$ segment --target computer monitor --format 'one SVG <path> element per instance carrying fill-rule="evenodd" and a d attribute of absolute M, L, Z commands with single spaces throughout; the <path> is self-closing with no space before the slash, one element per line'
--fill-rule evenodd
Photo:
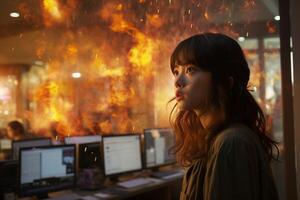
<path fill-rule="evenodd" d="M 102 138 L 100 135 L 88 135 L 86 136 L 75 136 L 65 137 L 64 141 L 66 145 L 67 144 L 84 144 L 88 143 L 101 142 Z"/>
<path fill-rule="evenodd" d="M 107 176 L 114 176 L 119 175 L 123 173 L 129 172 L 138 171 L 142 169 L 141 151 L 141 136 L 136 134 L 128 134 L 124 135 L 117 135 L 103 136 L 103 142 L 104 174 Z"/>
<path fill-rule="evenodd" d="M 101 168 L 102 162 L 101 155 L 100 151 L 101 152 L 100 142 L 95 142 L 93 143 L 79 144 L 78 149 L 79 169 L 97 168 Z"/>
<path fill-rule="evenodd" d="M 12 141 L 8 139 L 0 139 L 0 150 L 11 150 L 12 146 Z"/>
<path fill-rule="evenodd" d="M 64 141 L 66 145 L 67 144 L 74 144 L 78 145 L 77 151 L 78 159 L 77 167 L 81 169 L 100 167 L 101 162 L 100 155 L 100 149 L 101 151 L 100 143 L 102 140 L 102 136 L 98 135 L 87 135 L 85 136 L 75 136 L 65 137 Z"/>
<path fill-rule="evenodd" d="M 76 175 L 75 164 L 76 160 L 75 151 L 75 145 L 61 145 L 57 146 L 38 147 L 32 148 L 24 148 L 20 149 L 20 153 L 19 184 L 19 197 L 30 196 L 47 197 L 47 193 L 49 192 L 61 190 L 73 187 L 75 186 L 75 179 Z"/>
<path fill-rule="evenodd" d="M 155 128 L 151 129 L 145 129 L 144 132 L 144 142 L 145 164 L 145 168 L 149 168 L 158 167 L 163 165 L 174 164 L 176 161 L 175 157 L 176 156 L 171 153 L 170 152 L 170 148 L 174 145 L 175 139 L 172 129 L 166 128 Z"/>
<path fill-rule="evenodd" d="M 20 148 L 31 147 L 36 147 L 47 146 L 51 145 L 51 139 L 49 138 L 36 138 L 34 139 L 30 139 L 15 141 L 12 142 L 12 149 L 13 159 L 19 159 L 19 150 Z"/>
<path fill-rule="evenodd" d="M 7 160 L 3 161 L 0 161 L 0 200 L 1 198 L 1 193 L 8 192 L 12 192 L 16 190 L 18 183 L 18 176 L 19 162 L 16 160 Z"/>

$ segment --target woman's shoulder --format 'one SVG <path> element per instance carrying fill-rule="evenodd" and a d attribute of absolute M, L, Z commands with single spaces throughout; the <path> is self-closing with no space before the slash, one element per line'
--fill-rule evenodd
<path fill-rule="evenodd" d="M 260 144 L 257 136 L 250 128 L 245 125 L 238 123 L 229 126 L 220 132 L 216 137 L 212 145 L 212 150 L 214 151 L 218 151 L 223 148 L 224 149 L 232 148 L 235 146 L 250 146 L 254 147 Z"/>
<path fill-rule="evenodd" d="M 241 140 L 245 139 L 254 138 L 252 137 L 256 135 L 255 134 L 253 130 L 252 130 L 247 126 L 243 124 L 239 123 L 235 123 L 230 125 L 229 126 L 221 131 L 216 137 L 217 140 L 224 140 L 237 139 L 241 139 Z"/>

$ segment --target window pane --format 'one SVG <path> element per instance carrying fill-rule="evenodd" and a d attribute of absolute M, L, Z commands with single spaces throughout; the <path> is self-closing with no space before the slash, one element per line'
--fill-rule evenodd
<path fill-rule="evenodd" d="M 283 149 L 281 85 L 279 23 L 276 19 L 279 14 L 277 1 L 246 0 L 240 1 L 196 0 L 184 0 L 90 1 L 63 1 L 53 0 L 50 7 L 47 1 L 23 0 L 18 1 L 2 1 L 0 21 L 0 102 L 1 128 L 5 128 L 8 120 L 19 119 L 24 122 L 28 131 L 39 136 L 44 135 L 55 138 L 70 135 L 105 134 L 112 133 L 142 132 L 145 128 L 170 126 L 168 118 L 174 102 L 168 103 L 174 96 L 174 81 L 169 64 L 171 54 L 178 42 L 192 35 L 204 32 L 218 32 L 226 34 L 239 42 L 245 53 L 251 71 L 250 86 L 253 95 L 266 114 L 270 135 L 280 142 L 280 148 Z M 281 199 L 284 199 L 283 163 L 274 165 L 276 180 L 280 190 Z M 19 11 L 19 18 L 15 13 L 12 18 L 10 13 L 13 9 Z"/>

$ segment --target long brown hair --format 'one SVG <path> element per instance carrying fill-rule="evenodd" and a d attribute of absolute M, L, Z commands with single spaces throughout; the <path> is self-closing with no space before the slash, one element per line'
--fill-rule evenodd
<path fill-rule="evenodd" d="M 174 130 L 175 134 L 175 144 L 173 151 L 176 155 L 179 163 L 184 166 L 189 166 L 196 159 L 205 156 L 211 143 L 217 134 L 223 129 L 233 123 L 241 123 L 249 127 L 259 138 L 263 148 L 269 159 L 276 159 L 274 152 L 274 146 L 277 151 L 277 159 L 278 157 L 278 150 L 277 143 L 270 138 L 266 133 L 266 121 L 262 110 L 248 89 L 248 84 L 250 73 L 248 65 L 240 45 L 233 39 L 225 35 L 216 33 L 206 33 L 193 36 L 184 40 L 178 44 L 171 56 L 170 65 L 172 72 L 176 65 L 192 64 L 200 68 L 205 71 L 210 72 L 212 76 L 212 87 L 211 95 L 208 99 L 203 114 L 211 108 L 216 108 L 224 114 L 224 120 L 215 123 L 213 128 L 209 131 L 205 129 L 201 123 L 200 118 L 193 110 L 181 110 L 177 109 L 177 104 L 175 104 L 170 114 L 170 123 Z"/>

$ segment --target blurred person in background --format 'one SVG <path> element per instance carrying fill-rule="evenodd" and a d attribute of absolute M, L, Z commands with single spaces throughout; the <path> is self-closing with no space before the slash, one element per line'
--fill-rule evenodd
<path fill-rule="evenodd" d="M 12 121 L 10 121 L 7 125 L 7 137 L 12 140 L 21 140 L 27 138 L 26 132 L 23 124 L 20 122 L 16 120 Z"/>

